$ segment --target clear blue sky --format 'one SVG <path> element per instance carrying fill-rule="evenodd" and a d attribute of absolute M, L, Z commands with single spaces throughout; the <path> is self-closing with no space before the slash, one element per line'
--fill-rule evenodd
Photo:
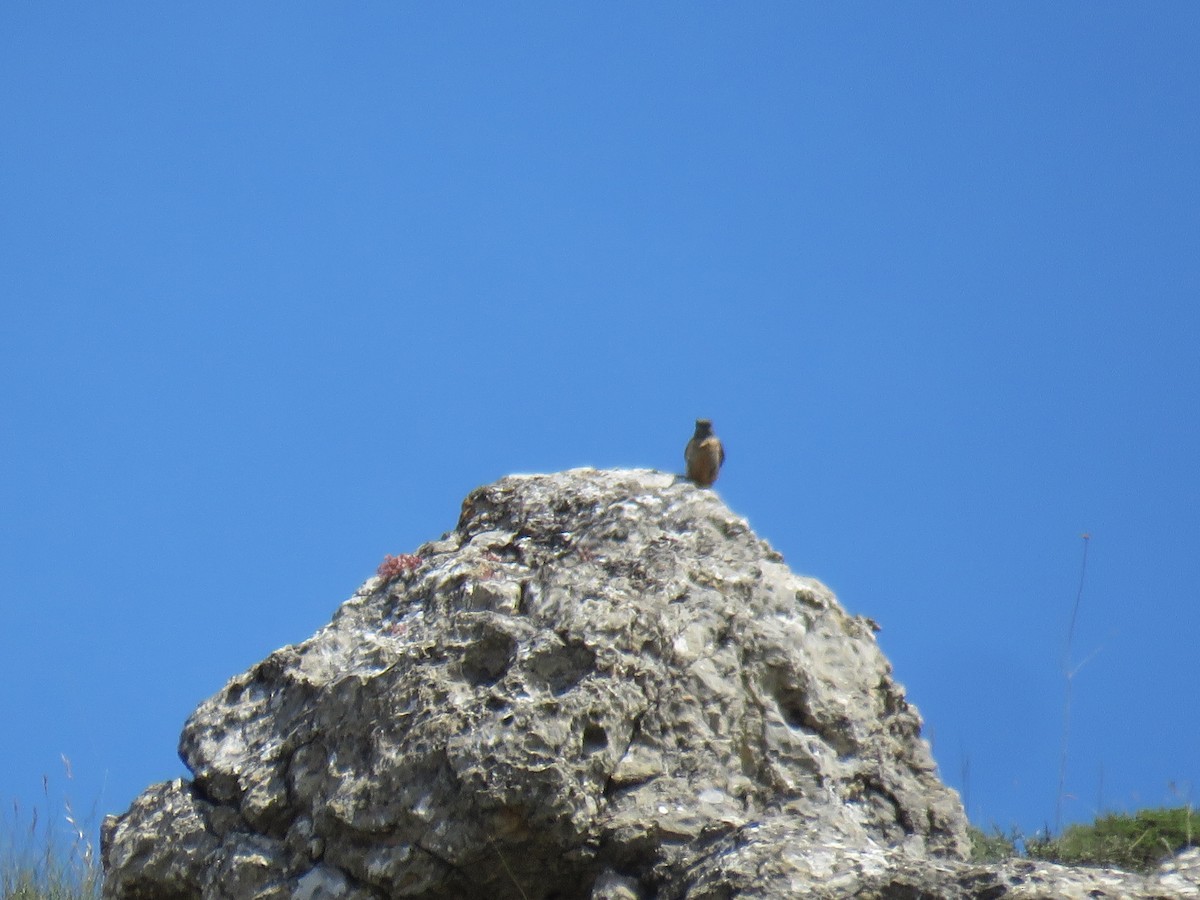
<path fill-rule="evenodd" d="M 879 620 L 881 644 L 923 715 L 946 781 L 966 790 L 973 821 L 1032 829 L 1054 820 L 1062 725 L 1064 640 L 1080 573 L 1083 531 L 1093 534 L 1072 663 L 1091 658 L 1075 677 L 1065 817 L 1200 799 L 1200 719 L 1195 683 L 1200 565 L 1200 5 L 1193 3 L 817 4 L 635 3 L 172 5 L 0 4 L 0 802 L 38 800 L 47 773 L 52 804 L 67 790 L 78 808 L 119 811 L 147 784 L 184 773 L 174 749 L 185 716 L 236 672 L 321 626 L 383 558 L 451 530 L 466 492 L 506 474 L 590 465 L 677 468 L 695 416 L 713 417 L 730 455 L 718 492 L 800 571 L 828 582 L 849 610 Z M 75 782 L 65 785 L 58 754 L 73 760 Z"/>

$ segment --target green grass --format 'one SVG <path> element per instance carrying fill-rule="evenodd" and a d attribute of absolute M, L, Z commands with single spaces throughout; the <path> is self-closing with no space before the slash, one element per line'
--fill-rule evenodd
<path fill-rule="evenodd" d="M 995 828 L 990 834 L 975 828 L 971 829 L 973 860 L 991 862 L 1022 855 L 1019 848 L 1023 844 L 1025 857 L 1076 866 L 1100 866 L 1139 872 L 1151 872 L 1165 859 L 1186 848 L 1200 845 L 1200 816 L 1189 806 L 1170 808 L 1148 809 L 1131 814 L 1111 814 L 1100 817 L 1091 824 L 1070 825 L 1056 838 L 1045 833 L 1022 837 L 1018 832 L 1004 833 Z"/>
<path fill-rule="evenodd" d="M 102 881 L 97 873 L 81 882 L 68 873 L 53 871 L 48 874 L 36 868 L 22 868 L 10 872 L 6 871 L 0 880 L 0 897 L 4 900 L 100 900 Z"/>
<path fill-rule="evenodd" d="M 0 897 L 4 900 L 98 900 L 101 892 L 102 877 L 99 865 L 93 857 L 81 855 L 79 846 L 60 847 L 48 839 L 46 845 L 35 852 L 26 847 L 18 848 L 11 847 L 10 835 L 4 835 L 0 840 Z"/>
<path fill-rule="evenodd" d="M 48 814 L 35 807 L 26 812 L 14 801 L 8 814 L 0 817 L 0 900 L 100 900 L 103 874 L 93 844 L 88 834 L 95 830 L 80 823 L 69 802 L 64 800 L 61 811 L 55 815 Z M 43 777 L 43 792 L 49 810 L 49 778 Z M 70 763 L 64 759 L 69 779 Z"/>

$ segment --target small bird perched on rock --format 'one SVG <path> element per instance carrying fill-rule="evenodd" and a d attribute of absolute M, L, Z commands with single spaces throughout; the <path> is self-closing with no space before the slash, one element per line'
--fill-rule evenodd
<path fill-rule="evenodd" d="M 711 419 L 697 419 L 695 431 L 685 449 L 685 459 L 687 467 L 687 477 L 701 487 L 711 486 L 718 477 L 719 470 L 725 459 L 725 454 L 722 443 L 713 432 Z"/>

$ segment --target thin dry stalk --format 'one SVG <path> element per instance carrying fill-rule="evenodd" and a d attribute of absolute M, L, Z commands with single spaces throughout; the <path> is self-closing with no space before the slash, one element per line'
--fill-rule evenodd
<path fill-rule="evenodd" d="M 1069 748 L 1069 738 L 1072 682 L 1074 677 L 1088 660 L 1075 667 L 1071 667 L 1072 652 L 1075 629 L 1083 591 L 1090 534 L 1085 532 L 1081 537 L 1083 541 L 1083 551 L 1078 588 L 1068 629 L 1063 662 L 1064 686 L 1063 726 L 1056 802 L 1055 833 L 1061 833 L 1063 803 L 1065 795 L 1065 785 Z"/>
<path fill-rule="evenodd" d="M 493 839 L 489 835 L 488 839 L 500 860 L 505 871 L 524 900 L 528 900 L 528 896 L 525 892 L 507 863 L 506 859 Z"/>

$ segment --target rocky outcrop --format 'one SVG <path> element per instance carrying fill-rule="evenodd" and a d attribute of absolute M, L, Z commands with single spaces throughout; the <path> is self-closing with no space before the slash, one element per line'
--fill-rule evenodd
<path fill-rule="evenodd" d="M 917 859 L 901 850 L 874 845 L 854 847 L 836 844 L 798 844 L 787 820 L 775 819 L 728 836 L 670 886 L 664 895 L 699 900 L 725 900 L 729 898 L 805 898 L 809 900 L 999 900 L 1171 900 L 1175 898 L 1200 898 L 1200 862 L 1191 851 L 1166 863 L 1150 877 L 1111 869 L 1062 866 L 1053 863 L 1016 858 L 997 863 L 977 864 L 942 858 Z"/>
<path fill-rule="evenodd" d="M 272 654 L 201 705 L 185 725 L 179 752 L 194 778 L 153 786 L 122 816 L 105 823 L 103 849 L 107 898 L 617 898 L 1070 896 L 1021 892 L 1030 879 L 965 864 L 966 822 L 957 796 L 939 782 L 915 712 L 875 642 L 870 622 L 847 614 L 825 586 L 796 574 L 710 491 L 657 472 L 576 470 L 553 475 L 508 477 L 469 495 L 456 530 L 406 556 L 391 558 L 312 639 Z"/>

